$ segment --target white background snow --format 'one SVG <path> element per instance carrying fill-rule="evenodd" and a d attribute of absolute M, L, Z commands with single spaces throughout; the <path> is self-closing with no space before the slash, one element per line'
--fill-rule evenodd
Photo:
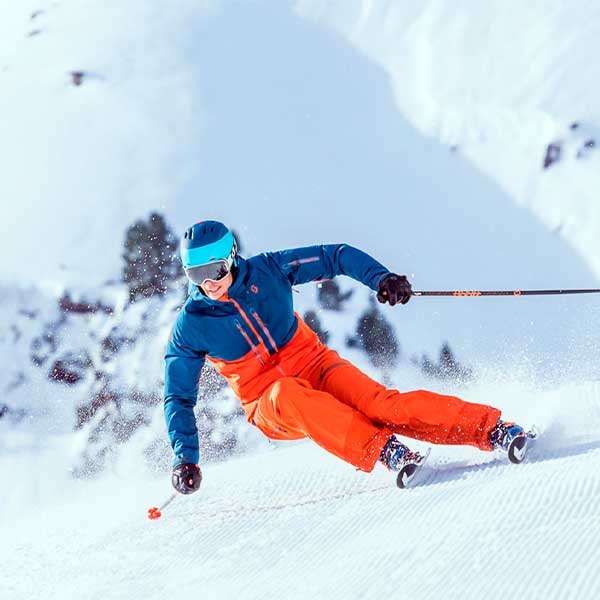
<path fill-rule="evenodd" d="M 600 7 L 594 2 L 471 3 L 430 0 L 415 4 L 361 0 L 123 2 L 0 0 L 0 200 L 4 225 L 0 239 L 0 305 L 5 316 L 22 300 L 43 303 L 68 286 L 93 289 L 119 277 L 123 231 L 133 221 L 159 209 L 178 232 L 199 218 L 218 218 L 240 232 L 247 253 L 306 244 L 345 241 L 368 251 L 392 269 L 408 274 L 416 289 L 502 289 L 600 287 L 599 149 L 579 154 L 584 141 L 600 132 L 598 53 Z M 152 475 L 139 468 L 139 440 L 134 439 L 113 471 L 98 481 L 73 480 L 69 471 L 79 440 L 72 433 L 73 407 L 67 391 L 49 393 L 41 380 L 26 388 L 33 417 L 16 428 L 0 422 L 0 598 L 164 598 L 181 594 L 217 598 L 279 596 L 283 598 L 478 598 L 517 592 L 532 598 L 596 598 L 600 592 L 598 572 L 600 421 L 600 299 L 593 295 L 576 297 L 412 300 L 406 307 L 384 310 L 398 332 L 405 356 L 436 351 L 444 340 L 483 375 L 466 399 L 498 405 L 508 417 L 539 425 L 544 433 L 528 464 L 516 468 L 474 449 L 434 447 L 430 464 L 439 468 L 424 486 L 400 493 L 384 469 L 360 474 L 307 442 L 262 447 L 253 455 L 205 467 L 201 492 L 176 499 L 159 522 L 147 521 L 145 511 L 171 494 L 167 472 Z M 1 318 L 1 357 L 10 370 L 28 359 L 14 352 L 9 317 Z M 399 388 L 430 386 L 402 364 L 392 378 Z M 543 171 L 544 148 L 558 139 L 564 148 L 561 161 Z M 302 288 L 297 306 L 309 305 L 315 291 Z M 82 86 L 72 85 L 72 71 L 85 72 Z"/>

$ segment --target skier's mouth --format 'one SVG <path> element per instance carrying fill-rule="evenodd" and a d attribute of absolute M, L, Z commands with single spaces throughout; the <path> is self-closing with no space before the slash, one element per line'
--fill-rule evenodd
<path fill-rule="evenodd" d="M 204 287 L 204 291 L 209 298 L 215 300 L 219 298 L 224 294 L 226 287 L 225 285 L 220 285 L 215 288 L 211 289 Z"/>

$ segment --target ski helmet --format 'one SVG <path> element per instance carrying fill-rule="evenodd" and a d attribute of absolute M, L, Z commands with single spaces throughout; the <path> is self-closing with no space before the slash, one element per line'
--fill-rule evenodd
<path fill-rule="evenodd" d="M 188 228 L 185 232 L 181 241 L 180 248 L 181 258 L 186 275 L 193 283 L 200 285 L 206 280 L 219 280 L 225 277 L 230 271 L 232 266 L 236 264 L 237 245 L 234 237 L 230 230 L 222 223 L 215 221 L 201 221 Z"/>

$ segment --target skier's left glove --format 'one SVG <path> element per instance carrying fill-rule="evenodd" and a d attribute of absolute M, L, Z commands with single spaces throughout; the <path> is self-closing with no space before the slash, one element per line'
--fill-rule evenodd
<path fill-rule="evenodd" d="M 172 485 L 180 494 L 190 494 L 196 492 L 200 487 L 202 476 L 199 466 L 192 463 L 186 463 L 177 466 L 173 469 L 172 478 Z"/>
<path fill-rule="evenodd" d="M 377 296 L 378 301 L 381 303 L 389 302 L 392 307 L 397 303 L 405 304 L 409 301 L 412 294 L 412 288 L 406 276 L 390 273 L 383 278 L 379 285 Z"/>

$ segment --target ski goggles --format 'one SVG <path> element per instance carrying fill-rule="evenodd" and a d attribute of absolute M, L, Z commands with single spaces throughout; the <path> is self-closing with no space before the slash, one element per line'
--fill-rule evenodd
<path fill-rule="evenodd" d="M 228 258 L 205 264 L 192 267 L 184 268 L 187 278 L 193 283 L 197 285 L 202 285 L 206 280 L 213 281 L 219 281 L 225 278 L 230 273 L 233 262 L 233 256 Z"/>

